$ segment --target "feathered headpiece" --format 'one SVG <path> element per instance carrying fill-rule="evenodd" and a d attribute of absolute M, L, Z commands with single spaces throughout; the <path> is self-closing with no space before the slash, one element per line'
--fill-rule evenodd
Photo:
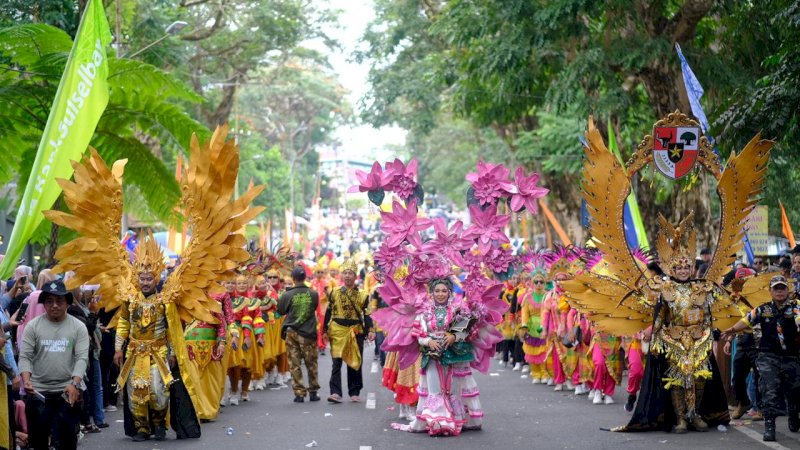
<path fill-rule="evenodd" d="M 665 217 L 659 214 L 658 220 L 659 228 L 659 233 L 657 237 L 656 247 L 659 257 L 662 262 L 662 267 L 669 275 L 674 275 L 674 268 L 681 266 L 694 266 L 696 251 L 696 232 L 693 226 L 693 213 L 689 213 L 676 227 L 669 223 Z"/>
<path fill-rule="evenodd" d="M 164 255 L 159 245 L 156 241 L 152 233 L 148 232 L 143 239 L 140 240 L 134 251 L 133 259 L 133 265 L 134 273 L 138 274 L 143 273 L 152 273 L 156 279 L 159 279 L 165 267 L 164 259 Z"/>
<path fill-rule="evenodd" d="M 565 274 L 572 275 L 577 269 L 575 263 L 580 260 L 580 253 L 573 247 L 556 246 L 554 250 L 543 255 L 543 257 L 548 269 L 548 276 L 552 279 L 558 274 Z"/>

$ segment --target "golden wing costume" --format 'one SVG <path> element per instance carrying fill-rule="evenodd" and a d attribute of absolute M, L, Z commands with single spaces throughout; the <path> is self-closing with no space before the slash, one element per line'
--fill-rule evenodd
<path fill-rule="evenodd" d="M 700 138 L 697 160 L 702 167 L 717 178 L 722 215 L 718 245 L 705 279 L 678 281 L 674 277 L 647 276 L 639 267 L 628 249 L 623 227 L 624 204 L 631 189 L 630 179 L 640 169 L 653 161 L 653 137 L 646 137 L 625 167 L 606 147 L 591 118 L 586 135 L 588 145 L 583 171 L 583 195 L 592 218 L 590 230 L 607 263 L 611 277 L 586 272 L 562 284 L 571 305 L 589 316 L 600 330 L 620 336 L 632 335 L 652 325 L 653 340 L 651 351 L 659 368 L 651 368 L 659 375 L 653 390 L 669 390 L 677 421 L 676 432 L 685 431 L 689 421 L 698 430 L 706 427 L 704 420 L 719 422 L 729 418 L 725 405 L 710 406 L 711 402 L 702 403 L 706 381 L 712 379 L 716 370 L 710 355 L 713 342 L 711 328 L 725 329 L 741 318 L 740 303 L 763 298 L 756 278 L 737 287 L 735 296 L 718 283 L 742 246 L 745 219 L 756 204 L 766 172 L 771 142 L 755 137 L 740 154 L 733 153 L 723 170 L 717 156 L 705 137 Z M 656 246 L 662 269 L 673 276 L 679 271 L 693 270 L 696 248 L 696 238 L 690 213 L 676 228 L 660 215 Z M 651 429 L 663 425 L 664 416 L 641 410 L 638 406 L 630 425 L 619 430 Z M 655 126 L 700 126 L 685 115 L 675 111 Z"/>
<path fill-rule="evenodd" d="M 58 225 L 75 230 L 82 235 L 57 250 L 58 271 L 72 270 L 77 275 L 67 283 L 71 289 L 85 283 L 100 284 L 101 308 L 109 311 L 118 308 L 117 351 L 127 342 L 127 355 L 118 382 L 120 390 L 128 383 L 128 393 L 137 433 L 150 433 L 150 423 L 162 428 L 165 412 L 163 394 L 173 379 L 166 362 L 168 344 L 179 365 L 184 383 L 193 403 L 198 397 L 194 367 L 188 363 L 182 323 L 196 319 L 211 323 L 218 322 L 213 313 L 220 313 L 220 305 L 209 294 L 225 292 L 219 282 L 226 272 L 235 268 L 250 256 L 245 250 L 244 225 L 262 211 L 263 207 L 249 207 L 252 200 L 263 190 L 263 186 L 253 188 L 236 200 L 232 200 L 239 166 L 238 148 L 226 139 L 228 127 L 222 126 L 217 128 L 209 142 L 201 148 L 195 135 L 192 139 L 189 166 L 181 184 L 183 210 L 192 237 L 177 268 L 167 277 L 161 292 L 145 296 L 139 286 L 139 275 L 152 274 L 157 282 L 164 267 L 164 256 L 150 234 L 142 238 L 134 254 L 133 263 L 119 241 L 122 212 L 122 178 L 125 161 L 116 161 L 110 170 L 93 148 L 81 163 L 73 162 L 75 181 L 59 180 L 70 213 L 47 211 L 45 216 Z"/>

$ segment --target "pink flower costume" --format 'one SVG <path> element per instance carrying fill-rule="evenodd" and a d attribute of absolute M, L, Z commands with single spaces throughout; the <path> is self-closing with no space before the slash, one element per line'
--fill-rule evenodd
<path fill-rule="evenodd" d="M 458 436 L 462 430 L 480 429 L 482 424 L 483 410 L 480 403 L 478 386 L 472 374 L 470 363 L 475 359 L 472 346 L 469 342 L 473 337 L 463 333 L 456 333 L 456 343 L 446 350 L 440 359 L 429 357 L 428 352 L 423 352 L 423 361 L 418 390 L 420 400 L 417 407 L 415 419 L 408 425 L 399 428 L 415 432 L 427 432 L 432 436 Z M 442 306 L 434 304 L 430 310 L 418 315 L 414 323 L 414 333 L 420 346 L 426 349 L 431 339 L 443 339 L 448 325 L 452 319 L 456 303 L 452 298 Z"/>

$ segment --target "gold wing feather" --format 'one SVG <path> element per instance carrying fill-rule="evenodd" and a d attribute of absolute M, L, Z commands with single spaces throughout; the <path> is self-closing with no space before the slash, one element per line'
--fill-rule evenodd
<path fill-rule="evenodd" d="M 165 282 L 163 293 L 164 301 L 174 303 L 181 319 L 186 322 L 197 319 L 211 323 L 218 321 L 213 314 L 221 311 L 219 302 L 209 296 L 214 293 L 221 293 L 225 291 L 218 282 L 226 273 L 249 259 L 250 255 L 245 249 L 246 241 L 243 230 L 248 222 L 263 211 L 264 207 L 250 207 L 251 202 L 265 187 L 260 186 L 249 189 L 244 195 L 232 201 L 239 167 L 239 148 L 231 141 L 226 141 L 229 126 L 223 125 L 216 129 L 210 140 L 202 149 L 194 135 L 191 142 L 189 167 L 182 183 L 182 203 L 192 238 L 181 256 L 181 263 Z"/>
<path fill-rule="evenodd" d="M 627 196 L 631 193 L 631 185 L 625 169 L 614 154 L 609 151 L 604 142 L 591 117 L 590 117 L 586 136 L 588 145 L 585 149 L 587 157 L 582 170 L 583 180 L 582 189 L 591 217 L 590 232 L 597 241 L 596 246 L 603 254 L 613 275 L 629 287 L 637 286 L 642 276 L 642 272 L 631 253 L 625 239 L 623 226 L 624 208 Z"/>
<path fill-rule="evenodd" d="M 633 290 L 620 280 L 588 272 L 577 275 L 574 279 L 562 282 L 569 305 L 582 313 L 587 314 L 599 329 L 617 336 L 630 336 L 646 328 L 652 324 L 653 316 L 653 309 L 645 303 L 640 301 L 641 293 Z"/>
<path fill-rule="evenodd" d="M 754 137 L 739 154 L 732 153 L 718 181 L 717 191 L 720 196 L 722 216 L 719 236 L 713 259 L 706 274 L 706 279 L 719 283 L 726 272 L 735 259 L 735 254 L 743 247 L 742 238 L 745 232 L 744 227 L 744 222 L 751 211 L 758 202 L 756 197 L 762 192 L 762 185 L 767 172 L 770 150 L 774 142 L 761 139 L 759 134 Z"/>
<path fill-rule="evenodd" d="M 133 272 L 128 253 L 120 242 L 122 210 L 122 189 L 121 180 L 127 160 L 116 161 L 110 169 L 94 149 L 90 147 L 90 154 L 83 157 L 82 162 L 72 161 L 74 181 L 62 179 L 57 180 L 64 193 L 64 199 L 71 213 L 54 210 L 45 211 L 44 216 L 57 225 L 77 231 L 80 236 L 59 248 L 54 256 L 59 262 L 54 270 L 58 272 L 73 271 L 76 276 L 67 281 L 67 288 L 73 289 L 83 284 L 98 284 L 101 297 L 99 307 L 109 312 L 121 305 L 121 300 L 135 290 Z"/>

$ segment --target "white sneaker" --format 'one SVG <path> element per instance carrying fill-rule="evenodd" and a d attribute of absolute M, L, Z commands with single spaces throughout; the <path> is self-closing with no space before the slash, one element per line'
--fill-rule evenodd
<path fill-rule="evenodd" d="M 570 391 L 575 389 L 575 385 L 573 385 L 571 381 L 566 381 L 566 386 L 567 390 L 571 390 Z"/>
<path fill-rule="evenodd" d="M 597 390 L 594 395 L 593 400 L 593 404 L 598 405 L 603 403 L 603 395 L 601 391 Z"/>
<path fill-rule="evenodd" d="M 543 381 L 539 378 L 533 378 L 532 380 L 532 384 L 541 384 L 542 382 Z"/>
<path fill-rule="evenodd" d="M 500 367 L 505 367 L 503 368 L 507 367 L 508 362 L 506 361 L 502 361 L 502 359 L 499 363 Z"/>
<path fill-rule="evenodd" d="M 549 386 L 553 386 L 554 384 L 554 379 L 550 378 L 549 377 L 546 381 L 546 385 Z"/>
<path fill-rule="evenodd" d="M 512 371 L 520 371 L 522 368 L 522 364 L 520 363 L 515 363 L 514 367 L 513 367 Z"/>
<path fill-rule="evenodd" d="M 605 405 L 610 405 L 615 403 L 612 397 L 607 395 L 608 396 L 604 396 L 604 401 L 603 401 Z"/>
<path fill-rule="evenodd" d="M 239 404 L 239 394 L 237 393 L 233 393 L 230 397 L 230 405 L 233 406 L 238 406 Z"/>
<path fill-rule="evenodd" d="M 251 381 L 249 384 L 248 392 L 249 391 L 254 391 L 255 389 L 255 381 Z"/>
<path fill-rule="evenodd" d="M 524 365 L 522 368 L 522 373 L 529 373 L 530 371 L 530 366 L 528 365 Z"/>
<path fill-rule="evenodd" d="M 283 379 L 284 383 L 286 383 L 290 382 L 292 378 L 291 377 L 291 373 L 289 372 L 285 372 L 283 375 Z"/>
<path fill-rule="evenodd" d="M 559 384 L 555 385 L 554 391 L 562 391 L 563 389 L 563 384 Z"/>
<path fill-rule="evenodd" d="M 115 412 L 118 410 L 116 406 L 112 405 L 109 405 L 104 408 L 105 413 L 106 412 Z"/>
<path fill-rule="evenodd" d="M 590 401 L 593 400 L 597 391 L 594 389 L 592 389 L 588 391 L 588 398 Z"/>
<path fill-rule="evenodd" d="M 229 402 L 229 394 L 227 393 L 225 393 L 222 397 L 220 401 L 220 406 L 223 407 L 224 407 L 228 406 Z"/>

